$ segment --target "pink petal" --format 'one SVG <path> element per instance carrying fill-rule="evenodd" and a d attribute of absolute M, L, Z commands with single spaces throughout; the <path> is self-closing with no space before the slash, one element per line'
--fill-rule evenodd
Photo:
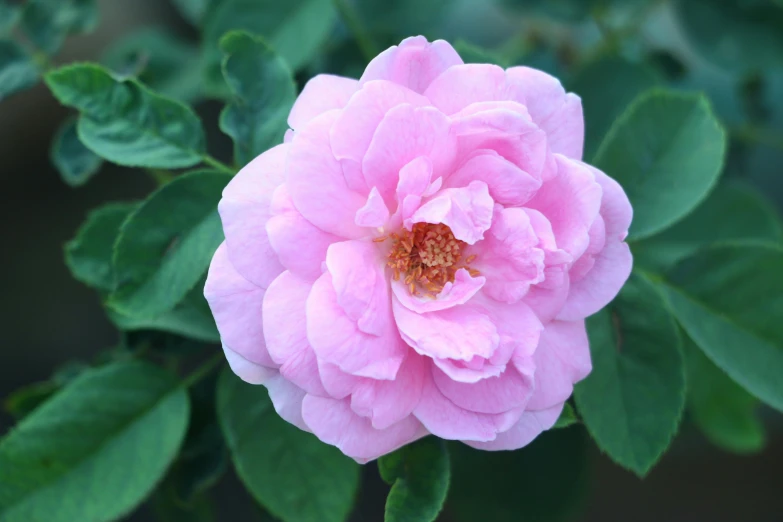
<path fill-rule="evenodd" d="M 426 428 L 431 433 L 439 437 L 450 440 L 460 440 L 489 441 L 494 440 L 498 433 L 509 429 L 519 418 L 523 412 L 523 408 L 504 412 L 499 414 L 483 414 L 461 408 L 445 397 L 435 384 L 431 377 L 425 380 L 421 399 L 413 413 Z"/>
<path fill-rule="evenodd" d="M 318 359 L 317 361 L 318 369 L 322 383 L 329 396 L 336 399 L 342 399 L 352 394 L 355 389 L 364 378 L 349 374 L 341 370 L 337 365 Z"/>
<path fill-rule="evenodd" d="M 484 233 L 491 226 L 494 203 L 489 194 L 486 183 L 479 181 L 473 181 L 467 187 L 444 189 L 421 206 L 405 224 L 406 228 L 411 229 L 413 223 L 445 224 L 450 228 L 455 238 L 472 245 L 483 238 Z"/>
<path fill-rule="evenodd" d="M 428 434 L 414 417 L 410 416 L 383 430 L 373 428 L 369 419 L 360 416 L 351 410 L 349 399 L 339 400 L 307 395 L 303 401 L 302 412 L 305 423 L 317 437 L 328 444 L 338 447 L 343 453 L 364 464 Z"/>
<path fill-rule="evenodd" d="M 353 392 L 351 399 L 351 408 L 362 417 L 368 417 L 375 429 L 386 429 L 409 416 L 413 410 L 418 404 L 421 396 L 425 375 L 431 363 L 424 358 L 410 351 L 393 381 L 384 380 L 362 379 Z"/>
<path fill-rule="evenodd" d="M 307 123 L 323 113 L 333 109 L 341 109 L 345 107 L 351 97 L 359 88 L 359 82 L 355 79 L 325 74 L 319 74 L 308 81 L 294 104 L 288 118 L 288 124 L 292 129 L 301 130 Z"/>
<path fill-rule="evenodd" d="M 296 209 L 285 185 L 276 188 L 271 205 L 271 216 L 266 225 L 269 242 L 274 250 L 283 266 L 294 273 L 310 280 L 315 280 L 322 272 L 322 266 L 329 245 L 343 239 L 323 231 L 315 226 L 303 217 L 300 212 Z"/>
<path fill-rule="evenodd" d="M 568 298 L 570 283 L 566 266 L 549 266 L 544 271 L 544 282 L 531 286 L 527 294 L 524 296 L 523 300 L 535 313 L 541 322 L 545 324 L 553 319 L 559 314 Z"/>
<path fill-rule="evenodd" d="M 533 392 L 533 375 L 523 375 L 512 366 L 508 366 L 501 375 L 484 379 L 474 383 L 457 382 L 437 368 L 433 368 L 433 378 L 440 391 L 457 406 L 466 410 L 480 413 L 497 414 L 524 407 L 528 402 Z"/>
<path fill-rule="evenodd" d="M 551 150 L 577 160 L 582 158 L 584 138 L 584 121 L 580 97 L 571 93 L 567 94 L 557 79 L 539 70 L 521 66 L 509 68 L 506 72 L 510 83 L 514 84 L 513 91 L 521 102 L 525 104 L 537 125 L 546 131 Z"/>
<path fill-rule="evenodd" d="M 603 193 L 600 210 L 600 213 L 606 224 L 606 233 L 608 238 L 614 238 L 622 241 L 626 237 L 632 220 L 633 210 L 627 196 L 621 186 L 613 179 L 601 171 L 592 167 L 589 167 L 593 173 L 597 182 L 602 186 Z"/>
<path fill-rule="evenodd" d="M 210 266 L 204 292 L 216 322 L 223 344 L 250 362 L 272 368 L 277 368 L 277 364 L 272 360 L 266 348 L 262 324 L 262 307 L 265 290 L 249 281 L 237 272 L 229 259 L 225 242 L 216 251 Z"/>
<path fill-rule="evenodd" d="M 365 227 L 379 228 L 384 226 L 387 222 L 390 215 L 389 211 L 380 194 L 377 187 L 373 187 L 364 206 L 357 211 L 355 218 L 355 222 L 358 226 Z"/>
<path fill-rule="evenodd" d="M 449 43 L 438 39 L 430 44 L 423 36 L 418 36 L 404 39 L 399 46 L 393 46 L 380 54 L 370 62 L 360 80 L 362 84 L 372 80 L 387 80 L 405 86 L 418 93 L 423 93 L 432 81 L 451 66 L 462 64 L 462 59 Z"/>
<path fill-rule="evenodd" d="M 399 182 L 399 172 L 408 163 L 421 155 L 430 159 L 435 176 L 450 172 L 456 152 L 456 139 L 451 132 L 449 120 L 439 111 L 431 107 L 419 107 L 409 104 L 401 104 L 389 110 L 377 127 L 362 162 L 362 170 L 368 186 L 377 187 L 381 195 L 387 203 L 391 203 Z"/>
<path fill-rule="evenodd" d="M 562 403 L 549 409 L 538 411 L 525 411 L 516 423 L 509 429 L 501 433 L 492 441 L 486 442 L 467 440 L 461 441 L 470 446 L 479 449 L 493 451 L 518 449 L 532 442 L 540 433 L 549 429 L 553 426 L 561 414 L 563 407 Z"/>
<path fill-rule="evenodd" d="M 251 384 L 262 384 L 279 374 L 278 370 L 254 363 L 249 361 L 227 346 L 223 344 L 223 348 L 226 359 L 232 371 L 243 380 Z"/>
<path fill-rule="evenodd" d="M 456 272 L 454 282 L 448 282 L 435 298 L 421 295 L 414 296 L 407 285 L 401 280 L 392 282 L 392 290 L 397 300 L 408 309 L 418 313 L 424 313 L 442 310 L 466 303 L 472 297 L 484 286 L 486 279 L 482 277 L 471 277 L 466 269 L 461 269 Z"/>
<path fill-rule="evenodd" d="M 484 181 L 487 185 L 490 195 L 496 202 L 506 206 L 521 206 L 530 199 L 541 186 L 541 181 L 532 176 L 501 156 L 494 150 L 478 150 L 467 159 L 460 168 L 446 179 L 445 187 L 464 187 L 474 180 Z"/>
<path fill-rule="evenodd" d="M 584 164 L 578 161 L 569 159 L 556 153 L 557 176 L 543 185 L 534 198 L 527 203 L 526 207 L 540 211 L 550 222 L 559 248 L 565 250 L 576 260 L 587 249 L 589 242 L 589 230 L 598 213 L 601 204 L 602 190 L 590 169 Z"/>
<path fill-rule="evenodd" d="M 341 112 L 336 110 L 324 113 L 313 120 L 302 130 L 296 133 L 291 143 L 286 168 L 287 175 L 286 184 L 295 206 L 303 216 L 315 226 L 326 232 L 347 238 L 361 237 L 366 232 L 354 223 L 355 212 L 363 206 L 366 200 L 365 196 L 349 189 L 341 166 L 332 153 L 329 137 L 330 130 Z"/>
<path fill-rule="evenodd" d="M 326 396 L 327 393 L 321 383 L 314 351 L 307 340 L 306 329 L 306 301 L 313 284 L 286 271 L 276 278 L 267 290 L 263 303 L 263 325 L 267 349 L 273 361 L 281 366 L 279 370 L 281 375 L 310 394 Z"/>
<path fill-rule="evenodd" d="M 302 411 L 303 407 L 303 401 L 306 395 L 304 391 L 283 377 L 279 375 L 263 383 L 267 390 L 270 398 L 276 411 L 281 418 L 303 430 L 310 432 L 309 428 L 303 419 Z"/>
<path fill-rule="evenodd" d="M 570 397 L 573 391 L 573 385 L 588 375 L 592 368 L 588 341 L 584 321 L 553 321 L 546 326 L 537 349 L 533 356 L 535 364 L 535 393 L 526 407 L 530 410 L 543 410 L 562 403 Z"/>
<path fill-rule="evenodd" d="M 338 302 L 331 274 L 326 272 L 316 281 L 307 300 L 307 320 L 308 338 L 318 358 L 336 365 L 342 370 L 353 375 L 381 379 L 394 379 L 399 368 L 409 349 L 393 331 L 392 316 L 388 317 L 388 330 L 381 337 L 365 333 L 359 329 L 355 321 L 349 317 Z"/>
<path fill-rule="evenodd" d="M 430 100 L 432 104 L 446 114 L 451 115 L 456 113 L 473 103 L 511 99 L 507 92 L 505 71 L 496 65 L 482 64 L 453 65 L 433 80 L 423 94 Z"/>
<path fill-rule="evenodd" d="M 223 226 L 229 257 L 234 267 L 245 277 L 257 285 L 265 288 L 282 272 L 283 268 L 270 244 L 264 225 L 270 216 L 270 206 L 273 194 L 276 188 L 283 183 L 286 159 L 290 146 L 284 144 L 276 146 L 257 157 L 237 174 L 223 191 L 223 197 L 218 206 Z"/>
<path fill-rule="evenodd" d="M 400 227 L 404 221 L 409 219 L 419 207 L 426 192 L 432 188 L 432 161 L 424 155 L 414 159 L 400 169 L 399 180 L 396 190 L 398 204 L 397 209 L 389 224 L 390 228 L 395 229 Z"/>
<path fill-rule="evenodd" d="M 569 274 L 572 284 L 581 279 L 591 270 L 595 263 L 595 258 L 605 246 L 606 242 L 605 223 L 600 213 L 593 222 L 588 232 L 589 240 L 588 246 L 584 253 L 573 263 L 570 269 Z"/>

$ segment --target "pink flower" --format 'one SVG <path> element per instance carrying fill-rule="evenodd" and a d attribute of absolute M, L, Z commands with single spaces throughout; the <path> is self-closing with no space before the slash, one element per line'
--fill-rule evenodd
<path fill-rule="evenodd" d="M 212 260 L 205 292 L 216 319 L 227 358 L 234 372 L 246 381 L 265 385 L 280 416 L 364 463 L 429 433 L 488 450 L 519 449 L 554 424 L 577 382 L 592 370 L 584 319 L 602 308 L 615 296 L 629 275 L 633 258 L 624 242 L 633 212 L 619 184 L 582 161 L 583 119 L 580 98 L 564 91 L 557 79 L 532 68 L 463 63 L 449 43 L 414 37 L 378 55 L 358 80 L 320 74 L 308 82 L 290 113 L 287 140 L 249 163 L 225 189 L 219 208 L 226 239 Z"/>

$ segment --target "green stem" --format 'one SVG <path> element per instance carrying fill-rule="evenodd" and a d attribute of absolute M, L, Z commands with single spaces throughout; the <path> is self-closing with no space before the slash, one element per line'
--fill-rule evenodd
<path fill-rule="evenodd" d="M 216 169 L 233 175 L 237 172 L 229 166 L 212 157 L 208 155 L 204 155 L 202 158 L 203 163 L 211 167 Z"/>
<path fill-rule="evenodd" d="M 749 143 L 760 144 L 783 151 L 783 134 L 779 133 L 774 130 L 751 125 L 742 125 L 731 129 L 731 134 L 738 140 Z"/>
<path fill-rule="evenodd" d="M 333 0 L 334 4 L 357 43 L 362 53 L 367 61 L 371 60 L 378 54 L 378 50 L 367 31 L 365 31 L 361 21 L 355 9 L 345 0 Z"/>
<path fill-rule="evenodd" d="M 183 379 L 182 384 L 185 387 L 190 387 L 196 384 L 205 378 L 222 363 L 225 357 L 223 353 L 219 352 L 212 357 Z"/>

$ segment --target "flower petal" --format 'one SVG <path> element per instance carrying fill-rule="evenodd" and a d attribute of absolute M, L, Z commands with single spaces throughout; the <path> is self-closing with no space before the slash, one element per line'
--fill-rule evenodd
<path fill-rule="evenodd" d="M 232 371 L 243 380 L 251 384 L 262 384 L 266 382 L 270 379 L 278 375 L 278 370 L 254 363 L 249 361 L 227 346 L 223 344 L 223 348 L 226 359 Z"/>
<path fill-rule="evenodd" d="M 463 64 L 450 67 L 431 82 L 424 93 L 433 105 L 448 115 L 453 115 L 473 103 L 511 99 L 507 93 L 505 70 L 495 65 L 485 64 Z"/>
<path fill-rule="evenodd" d="M 494 440 L 486 442 L 466 440 L 461 441 L 466 444 L 477 449 L 493 451 L 518 449 L 532 442 L 540 433 L 549 429 L 555 424 L 563 409 L 563 403 L 548 409 L 539 411 L 525 411 L 516 423 L 509 429 L 498 434 Z"/>
<path fill-rule="evenodd" d="M 371 190 L 365 205 L 357 211 L 355 218 L 355 223 L 359 226 L 364 227 L 379 228 L 384 226 L 387 222 L 390 215 L 389 211 L 380 194 L 375 185 Z"/>
<path fill-rule="evenodd" d="M 257 285 L 265 288 L 282 272 L 283 268 L 270 244 L 264 225 L 270 216 L 270 207 L 274 190 L 284 182 L 285 161 L 291 146 L 283 144 L 264 152 L 241 170 L 226 187 L 218 207 L 222 222 L 229 256 L 233 265 L 243 276 Z"/>
<path fill-rule="evenodd" d="M 441 40 L 428 43 L 425 37 L 421 36 L 407 38 L 401 42 L 399 46 L 393 46 L 381 53 L 369 63 L 360 80 L 362 84 L 372 80 L 387 80 L 404 86 L 418 93 L 423 93 L 433 80 L 450 67 L 464 63 L 459 55 L 448 42 Z"/>
<path fill-rule="evenodd" d="M 489 414 L 498 414 L 520 408 L 524 408 L 530 399 L 534 389 L 532 372 L 528 375 L 521 374 L 514 366 L 509 365 L 502 374 L 472 383 L 459 382 L 454 380 L 437 368 L 433 368 L 433 379 L 441 393 L 457 406 L 470 411 Z"/>
<path fill-rule="evenodd" d="M 278 375 L 262 384 L 267 388 L 270 399 L 276 411 L 281 418 L 303 430 L 310 432 L 309 428 L 303 419 L 302 411 L 303 407 L 303 401 L 306 395 L 304 391 L 280 375 Z"/>
<path fill-rule="evenodd" d="M 397 300 L 408 309 L 417 313 L 424 313 L 442 310 L 466 303 L 472 297 L 484 286 L 486 279 L 482 277 L 471 277 L 466 269 L 459 269 L 455 275 L 455 281 L 446 283 L 440 293 L 434 298 L 427 296 L 414 296 L 403 280 L 392 281 L 392 290 Z"/>
<path fill-rule="evenodd" d="M 301 130 L 307 123 L 323 113 L 333 109 L 341 109 L 345 107 L 351 97 L 359 88 L 359 82 L 355 79 L 326 74 L 319 74 L 310 79 L 306 84 L 294 103 L 288 118 L 288 126 L 297 131 Z"/>
<path fill-rule="evenodd" d="M 323 441 L 338 448 L 345 454 L 364 464 L 428 434 L 414 417 L 410 416 L 383 430 L 373 428 L 369 419 L 358 415 L 351 409 L 349 399 L 338 400 L 308 395 L 303 401 L 302 412 L 305 423 L 316 436 Z"/>
<path fill-rule="evenodd" d="M 413 224 L 418 223 L 445 224 L 450 228 L 455 238 L 470 244 L 474 244 L 482 238 L 491 225 L 494 203 L 489 194 L 486 183 L 479 181 L 473 181 L 467 187 L 444 189 L 423 204 L 405 223 L 406 228 L 411 229 Z"/>
<path fill-rule="evenodd" d="M 448 177 L 445 182 L 445 187 L 464 187 L 474 180 L 482 181 L 487 184 L 490 196 L 498 203 L 507 206 L 521 206 L 531 198 L 541 186 L 542 182 L 504 158 L 494 150 L 479 150 L 469 156 L 466 162 L 461 165 L 458 170 Z"/>
<path fill-rule="evenodd" d="M 216 251 L 210 266 L 204 292 L 216 322 L 223 343 L 249 362 L 276 369 L 278 366 L 271 358 L 266 348 L 262 324 L 262 307 L 265 290 L 249 281 L 238 273 L 229 259 L 225 241 Z"/>

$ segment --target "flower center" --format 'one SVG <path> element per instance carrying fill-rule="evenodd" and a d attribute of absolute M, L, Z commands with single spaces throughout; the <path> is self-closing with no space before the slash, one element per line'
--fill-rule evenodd
<path fill-rule="evenodd" d="M 415 223 L 410 232 L 403 228 L 399 234 L 393 233 L 388 236 L 376 238 L 374 242 L 383 242 L 390 237 L 393 243 L 388 255 L 387 265 L 393 270 L 393 278 L 396 282 L 402 278 L 413 295 L 425 295 L 435 298 L 448 282 L 454 282 L 457 270 L 465 268 L 473 278 L 480 274 L 478 270 L 473 269 L 469 266 L 476 256 L 472 254 L 463 260 L 464 251 L 468 245 L 463 241 L 456 239 L 448 226 L 441 224 Z"/>

